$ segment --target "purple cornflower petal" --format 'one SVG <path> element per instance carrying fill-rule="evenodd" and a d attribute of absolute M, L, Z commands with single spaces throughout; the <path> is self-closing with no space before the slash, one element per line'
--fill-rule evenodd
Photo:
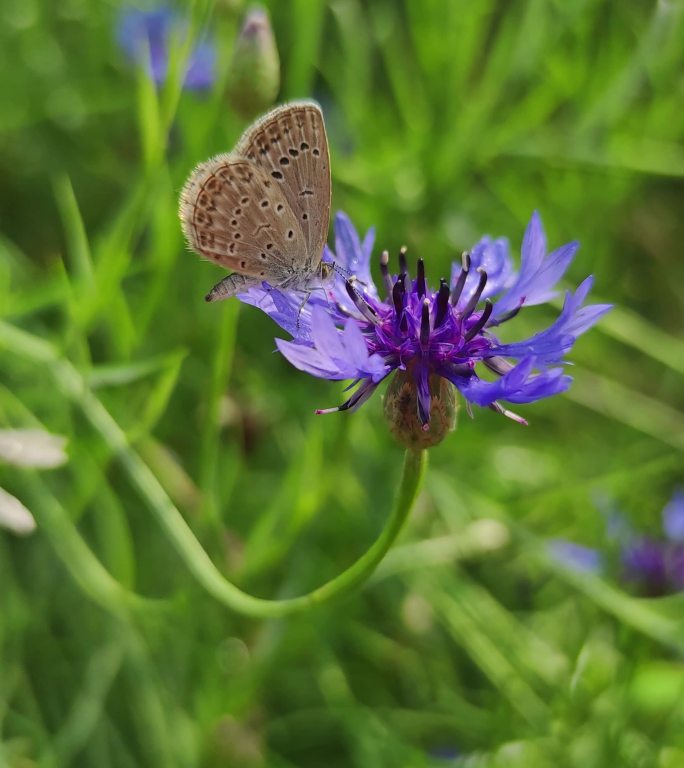
<path fill-rule="evenodd" d="M 556 321 L 546 330 L 524 341 L 500 346 L 495 354 L 519 359 L 533 354 L 539 363 L 548 364 L 560 362 L 565 354 L 570 350 L 578 336 L 587 330 L 611 309 L 611 305 L 601 304 L 581 307 L 593 283 L 593 277 L 589 276 L 580 285 L 574 293 L 567 292 L 561 313 Z"/>
<path fill-rule="evenodd" d="M 295 339 L 296 343 L 311 346 L 313 324 L 312 317 L 312 312 L 315 306 L 327 306 L 325 296 L 321 302 L 315 298 L 315 293 L 303 290 L 285 291 L 271 287 L 267 282 L 263 282 L 260 286 L 252 288 L 238 295 L 239 300 L 246 304 L 256 307 L 264 312 L 275 322 Z"/>
<path fill-rule="evenodd" d="M 533 369 L 536 362 L 534 357 L 528 357 L 496 381 L 486 381 L 474 376 L 465 379 L 457 376 L 449 377 L 468 400 L 480 406 L 488 406 L 498 400 L 503 400 L 514 403 L 526 403 L 545 398 L 566 391 L 571 382 L 571 377 L 564 375 L 561 368 L 550 369 L 534 374 Z"/>
<path fill-rule="evenodd" d="M 660 539 L 636 534 L 623 514 L 610 502 L 604 498 L 599 498 L 597 504 L 606 524 L 606 537 L 613 551 L 619 553 L 619 561 L 622 567 L 620 578 L 637 586 L 645 594 L 656 596 L 684 590 L 684 540 L 677 538 L 681 535 L 682 497 L 684 493 L 678 488 L 663 512 L 664 529 L 668 539 Z M 549 551 L 560 560 L 579 570 L 593 570 L 597 562 L 603 568 L 605 562 L 602 554 L 575 543 L 560 539 L 548 542 Z"/>
<path fill-rule="evenodd" d="M 372 293 L 374 289 L 370 268 L 370 257 L 375 237 L 374 228 L 369 229 L 362 243 L 348 216 L 342 212 L 338 212 L 335 217 L 335 253 L 330 255 L 336 263 L 349 273 L 348 277 L 355 276 L 361 282 L 367 293 Z"/>
<path fill-rule="evenodd" d="M 369 379 L 376 384 L 386 376 L 389 370 L 379 355 L 369 353 L 362 333 L 352 318 L 348 320 L 343 331 L 339 330 L 323 308 L 315 305 L 312 311 L 312 346 L 277 339 L 276 343 L 281 353 L 298 369 L 318 377 L 334 380 L 357 379 Z"/>
<path fill-rule="evenodd" d="M 684 543 L 678 543 L 671 545 L 668 549 L 666 557 L 666 561 L 668 576 L 671 583 L 675 590 L 680 591 L 684 590 Z"/>
<path fill-rule="evenodd" d="M 525 233 L 521 251 L 521 269 L 511 287 L 494 305 L 493 317 L 496 318 L 518 309 L 521 305 L 530 306 L 547 302 L 556 296 L 556 292 L 552 289 L 564 274 L 579 246 L 577 242 L 568 243 L 546 256 L 546 238 L 539 215 L 535 210 Z"/>
<path fill-rule="evenodd" d="M 414 391 L 415 415 L 422 430 L 428 430 L 435 375 L 454 383 L 469 403 L 491 408 L 523 424 L 527 423 L 499 402 L 528 403 L 566 391 L 572 379 L 560 368 L 547 365 L 561 362 L 579 334 L 587 330 L 609 308 L 605 305 L 582 306 L 591 286 L 591 277 L 584 281 L 574 293 L 568 293 L 560 316 L 550 328 L 523 342 L 501 345 L 490 328 L 510 318 L 523 304 L 538 303 L 551 296 L 552 284 L 562 275 L 577 247 L 574 243 L 548 255 L 541 221 L 535 212 L 524 236 L 521 273 L 514 275 L 505 239 L 483 238 L 452 272 L 452 278 L 434 291 L 430 289 L 422 260 L 418 262 L 414 278 L 409 277 L 405 249 L 400 250 L 398 274 L 392 274 L 386 253 L 382 254 L 380 267 L 386 296 L 382 300 L 370 273 L 370 252 L 375 238 L 372 228 L 362 242 L 348 218 L 340 212 L 335 218 L 335 254 L 326 247 L 322 258 L 337 262 L 331 281 L 310 292 L 273 290 L 265 284 L 238 297 L 262 309 L 293 336 L 293 341 L 277 340 L 278 349 L 295 367 L 316 376 L 336 380 L 351 379 L 358 388 L 339 409 L 358 408 L 372 393 L 380 381 L 394 371 L 406 371 Z M 482 378 L 475 369 L 482 364 L 498 378 L 493 381 Z M 494 305 L 487 297 L 503 290 L 508 292 Z"/>
<path fill-rule="evenodd" d="M 206 40 L 201 40 L 196 45 L 188 62 L 186 75 L 184 83 L 184 87 L 189 90 L 197 90 L 195 91 L 207 90 L 211 88 L 215 79 L 216 51 L 214 45 Z"/>
<path fill-rule="evenodd" d="M 663 510 L 663 529 L 668 539 L 674 542 L 684 542 L 684 489 L 678 488 L 673 494 L 671 499 Z"/>
<path fill-rule="evenodd" d="M 645 587 L 650 594 L 661 594 L 666 591 L 667 577 L 666 555 L 667 549 L 664 543 L 645 536 L 636 538 L 622 550 L 622 561 L 626 578 L 637 582 Z"/>
<path fill-rule="evenodd" d="M 508 288 L 515 277 L 507 239 L 501 238 L 494 240 L 490 236 L 485 236 L 473 247 L 469 253 L 471 267 L 465 281 L 458 304 L 459 308 L 464 307 L 472 297 L 478 287 L 478 269 L 484 270 L 487 275 L 487 283 L 481 295 L 483 300 L 495 295 Z M 462 266 L 459 262 L 452 265 L 450 288 L 456 285 Z"/>
<path fill-rule="evenodd" d="M 566 539 L 554 539 L 548 542 L 548 546 L 549 554 L 557 561 L 573 570 L 581 572 L 598 574 L 603 570 L 604 564 L 602 554 L 597 550 L 574 542 Z"/>
<path fill-rule="evenodd" d="M 121 12 L 117 33 L 117 38 L 119 45 L 129 59 L 145 66 L 154 82 L 158 85 L 163 84 L 167 76 L 169 60 L 169 45 L 175 34 L 181 37 L 186 34 L 187 24 L 175 11 L 168 7 L 163 6 L 150 10 L 127 8 Z M 216 52 L 213 44 L 205 39 L 196 44 L 186 65 L 184 87 L 190 90 L 205 90 L 213 85 L 216 57 Z"/>

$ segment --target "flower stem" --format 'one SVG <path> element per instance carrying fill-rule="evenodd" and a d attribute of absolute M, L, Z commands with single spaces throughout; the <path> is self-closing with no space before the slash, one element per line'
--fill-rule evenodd
<path fill-rule="evenodd" d="M 61 392 L 77 405 L 121 462 L 132 482 L 146 501 L 180 557 L 199 583 L 218 600 L 236 612 L 256 618 L 273 618 L 304 611 L 350 593 L 368 579 L 393 544 L 407 519 L 420 487 L 427 462 L 427 451 L 406 451 L 403 473 L 393 511 L 382 531 L 369 550 L 338 576 L 307 594 L 289 599 L 271 600 L 255 597 L 243 591 L 227 580 L 216 567 L 153 473 L 131 445 L 119 425 L 89 388 L 81 375 L 68 360 L 62 358 L 51 344 L 0 320 L 0 346 L 15 354 L 48 367 Z"/>

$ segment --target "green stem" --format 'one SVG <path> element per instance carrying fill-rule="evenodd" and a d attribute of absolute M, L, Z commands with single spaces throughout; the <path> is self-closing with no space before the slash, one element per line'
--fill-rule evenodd
<path fill-rule="evenodd" d="M 227 580 L 216 567 L 153 473 L 129 443 L 124 432 L 86 384 L 82 377 L 69 361 L 59 357 L 56 349 L 49 343 L 0 320 L 0 344 L 13 353 L 48 367 L 62 393 L 80 407 L 86 417 L 121 461 L 131 480 L 145 499 L 179 555 L 199 583 L 218 600 L 235 611 L 253 617 L 264 618 L 279 617 L 303 611 L 349 593 L 368 579 L 393 544 L 407 519 L 420 487 L 426 466 L 426 451 L 406 451 L 402 478 L 393 511 L 381 533 L 367 552 L 341 574 L 308 594 L 290 599 L 271 600 L 254 597 L 243 591 Z"/>

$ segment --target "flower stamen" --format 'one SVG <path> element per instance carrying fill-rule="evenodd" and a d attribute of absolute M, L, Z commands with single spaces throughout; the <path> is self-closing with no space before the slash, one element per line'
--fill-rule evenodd
<path fill-rule="evenodd" d="M 441 277 L 440 282 L 440 286 L 435 303 L 436 303 L 435 328 L 440 327 L 446 318 L 449 305 L 449 301 L 450 291 L 447 283 L 445 279 Z"/>
<path fill-rule="evenodd" d="M 469 273 L 471 264 L 470 254 L 467 252 L 462 253 L 462 267 L 450 298 L 452 306 L 456 306 L 459 300 Z"/>
<path fill-rule="evenodd" d="M 405 288 L 404 284 L 403 275 L 400 275 L 392 288 L 392 299 L 396 317 L 400 318 L 403 312 Z"/>
<path fill-rule="evenodd" d="M 392 296 L 393 286 L 391 277 L 388 266 L 389 260 L 389 252 L 386 250 L 381 253 L 380 260 L 380 268 L 381 274 L 385 288 L 387 297 Z"/>
<path fill-rule="evenodd" d="M 356 307 L 359 310 L 366 320 L 375 325 L 380 324 L 380 320 L 374 309 L 367 303 L 359 292 L 355 289 L 350 280 L 346 280 L 345 285 L 346 291 Z"/>
<path fill-rule="evenodd" d="M 417 262 L 417 271 L 416 290 L 419 298 L 423 298 L 426 293 L 425 268 L 423 259 L 419 258 Z"/>
<path fill-rule="evenodd" d="M 497 356 L 487 358 L 483 361 L 485 366 L 493 372 L 501 376 L 509 372 L 514 366 L 513 364 L 504 358 Z"/>
<path fill-rule="evenodd" d="M 519 305 L 515 308 L 506 313 L 501 315 L 493 320 L 491 324 L 493 326 L 497 326 L 513 318 L 518 315 L 524 304 L 525 298 L 526 297 L 522 296 Z"/>
<path fill-rule="evenodd" d="M 505 416 L 518 423 L 525 426 L 528 426 L 528 422 L 524 418 L 517 414 L 503 407 L 498 401 L 495 401 L 488 406 L 492 410 L 500 414 Z"/>
<path fill-rule="evenodd" d="M 405 245 L 400 248 L 398 260 L 399 259 L 400 274 L 408 275 L 407 256 L 406 258 L 407 249 Z"/>
<path fill-rule="evenodd" d="M 421 348 L 425 351 L 429 345 L 430 333 L 430 304 L 429 299 L 425 298 L 423 301 L 421 314 L 420 337 Z"/>
<path fill-rule="evenodd" d="M 466 333 L 464 336 L 464 341 L 468 342 L 483 329 L 492 313 L 493 309 L 493 304 L 488 298 L 485 302 L 485 306 L 481 315 L 471 328 Z"/>
<path fill-rule="evenodd" d="M 461 316 L 463 320 L 467 319 L 472 313 L 479 301 L 484 290 L 487 280 L 487 273 L 480 267 L 476 270 L 480 274 L 478 285 L 473 294 L 462 311 Z"/>

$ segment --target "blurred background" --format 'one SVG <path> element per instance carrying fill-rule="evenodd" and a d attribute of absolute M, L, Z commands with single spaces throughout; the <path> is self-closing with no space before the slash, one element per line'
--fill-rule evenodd
<path fill-rule="evenodd" d="M 0 461 L 4 531 L 0 530 L 0 759 L 2 766 L 240 766 L 245 768 L 447 766 L 684 767 L 684 551 L 682 547 L 684 416 L 683 280 L 684 3 L 531 0 L 502 4 L 486 0 L 273 0 L 239 39 L 247 8 L 238 0 L 138 6 L 82 0 L 4 0 L 0 9 L 0 430 L 32 429 L 30 436 L 7 431 Z M 177 217 L 178 192 L 193 165 L 232 146 L 247 124 L 272 103 L 312 96 L 324 106 L 331 148 L 334 210 L 346 210 L 361 233 L 376 226 L 376 248 L 424 256 L 433 287 L 458 255 L 485 234 L 508 237 L 515 259 L 531 212 L 539 209 L 552 248 L 577 238 L 582 246 L 567 276 L 567 288 L 595 274 L 594 298 L 616 306 L 572 351 L 574 385 L 567 395 L 521 408 L 528 429 L 480 408 L 431 454 L 425 487 L 403 536 L 368 585 L 351 598 L 300 616 L 268 621 L 240 617 L 202 589 L 159 521 L 174 504 L 221 572 L 249 593 L 272 599 L 305 593 L 337 574 L 367 549 L 389 515 L 403 454 L 389 436 L 377 396 L 358 414 L 315 417 L 312 409 L 341 403 L 342 385 L 307 377 L 274 353 L 274 336 L 285 336 L 266 316 L 235 301 L 206 306 L 202 296 L 223 275 L 185 250 Z M 514 329 L 519 339 L 550 324 L 559 306 L 523 311 Z M 14 459 L 7 440 L 23 443 Z"/>

